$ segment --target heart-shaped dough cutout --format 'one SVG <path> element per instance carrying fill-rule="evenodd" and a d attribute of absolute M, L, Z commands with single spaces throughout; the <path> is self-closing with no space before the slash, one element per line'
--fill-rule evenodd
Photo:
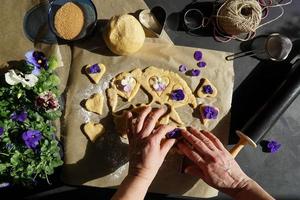
<path fill-rule="evenodd" d="M 161 95 L 165 90 L 168 86 L 170 82 L 169 78 L 165 76 L 160 76 L 162 77 L 157 76 L 154 76 L 149 79 L 149 83 L 152 89 L 156 92 L 158 96 L 162 96 Z"/>
<path fill-rule="evenodd" d="M 104 64 L 98 63 L 97 64 L 91 65 L 87 65 L 85 68 L 86 75 L 87 75 L 92 82 L 96 84 L 99 83 L 100 80 L 106 71 L 106 68 Z"/>
<path fill-rule="evenodd" d="M 139 70 L 135 70 L 130 73 L 128 73 L 124 72 L 115 77 L 115 78 L 112 82 L 113 87 L 117 89 L 117 94 L 122 97 L 126 99 L 129 102 L 134 98 L 138 91 L 140 87 L 140 84 L 135 77 L 138 76 L 141 71 Z"/>
<path fill-rule="evenodd" d="M 219 110 L 218 108 L 213 106 L 207 105 L 202 104 L 202 106 L 201 104 L 199 108 L 200 114 L 200 119 L 202 123 L 202 124 L 206 126 L 207 125 L 209 121 L 214 120 L 216 120 L 217 119 L 219 114 Z"/>
<path fill-rule="evenodd" d="M 197 96 L 201 98 L 212 97 L 216 97 L 217 95 L 217 90 L 215 86 L 207 79 L 206 78 L 202 78 L 200 81 L 199 85 L 196 90 L 196 92 L 195 92 Z"/>
<path fill-rule="evenodd" d="M 95 142 L 105 131 L 105 130 L 102 124 L 98 123 L 89 122 L 83 125 L 85 126 L 83 128 L 84 132 L 91 142 Z"/>
<path fill-rule="evenodd" d="M 102 95 L 98 93 L 94 94 L 90 97 L 90 98 L 86 100 L 85 104 L 85 108 L 89 111 L 96 113 L 100 115 L 102 114 L 103 108 L 103 103 L 104 99 Z"/>

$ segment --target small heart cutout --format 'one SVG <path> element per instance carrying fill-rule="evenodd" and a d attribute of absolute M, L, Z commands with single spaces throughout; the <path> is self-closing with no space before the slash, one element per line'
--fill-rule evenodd
<path fill-rule="evenodd" d="M 102 114 L 103 108 L 103 103 L 104 99 L 102 95 L 98 93 L 95 93 L 97 94 L 93 94 L 89 99 L 87 99 L 85 103 L 85 107 L 88 111 L 96 113 L 100 115 Z"/>
<path fill-rule="evenodd" d="M 149 83 L 152 89 L 156 92 L 158 96 L 162 96 L 161 95 L 165 90 L 168 86 L 170 82 L 169 78 L 165 76 L 157 77 L 159 76 L 154 76 L 149 79 Z"/>
<path fill-rule="evenodd" d="M 140 83 L 138 83 L 136 79 L 129 74 L 125 74 L 123 73 L 119 75 L 118 75 L 114 81 L 113 82 L 113 83 L 116 87 L 118 89 L 117 93 L 122 97 L 128 100 L 129 103 L 133 98 L 134 98 L 138 91 L 140 87 Z"/>
<path fill-rule="evenodd" d="M 106 71 L 106 66 L 103 64 L 99 63 L 97 64 L 91 65 L 87 65 L 85 68 L 85 72 L 88 77 L 92 82 L 96 84 L 99 83 L 100 80 Z"/>
<path fill-rule="evenodd" d="M 197 96 L 201 98 L 212 97 L 216 97 L 217 95 L 217 89 L 208 79 L 204 78 L 203 77 L 200 81 L 200 82 L 195 92 Z"/>
<path fill-rule="evenodd" d="M 102 124 L 98 123 L 89 122 L 85 124 L 84 123 L 83 130 L 84 132 L 91 142 L 95 142 L 102 134 L 103 136 L 104 130 L 104 128 Z"/>

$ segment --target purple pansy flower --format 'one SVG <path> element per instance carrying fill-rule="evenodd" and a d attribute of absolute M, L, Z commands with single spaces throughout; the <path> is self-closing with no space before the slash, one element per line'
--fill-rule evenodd
<path fill-rule="evenodd" d="M 192 76 L 199 76 L 200 74 L 200 70 L 196 69 L 193 69 L 190 71 Z"/>
<path fill-rule="evenodd" d="M 206 62 L 202 61 L 200 62 L 198 62 L 197 65 L 198 67 L 202 68 L 206 66 L 207 65 Z"/>
<path fill-rule="evenodd" d="M 203 114 L 205 119 L 216 119 L 218 115 L 218 110 L 211 106 L 205 106 L 203 109 Z"/>
<path fill-rule="evenodd" d="M 201 60 L 203 55 L 201 51 L 195 51 L 194 54 L 194 59 L 198 61 L 200 61 Z"/>
<path fill-rule="evenodd" d="M 173 90 L 171 93 L 171 99 L 176 101 L 180 101 L 184 99 L 185 97 L 185 95 L 182 89 L 175 89 L 177 90 Z"/>
<path fill-rule="evenodd" d="M 23 122 L 27 119 L 28 115 L 29 114 L 25 111 L 23 110 L 21 111 L 13 112 L 10 117 L 13 121 Z"/>
<path fill-rule="evenodd" d="M 98 64 L 93 64 L 95 65 L 90 66 L 88 71 L 90 74 L 99 73 L 101 70 Z"/>
<path fill-rule="evenodd" d="M 177 138 L 181 136 L 181 129 L 177 128 L 175 128 L 175 129 L 167 133 L 166 136 L 167 139 L 173 138 Z"/>
<path fill-rule="evenodd" d="M 268 152 L 275 153 L 280 149 L 281 145 L 281 143 L 280 145 L 277 141 L 271 140 L 270 141 L 266 141 L 268 142 L 267 145 Z"/>
<path fill-rule="evenodd" d="M 24 132 L 23 132 L 22 136 L 23 142 L 24 140 L 26 147 L 27 145 L 27 148 L 35 149 L 39 143 L 39 142 L 42 138 L 42 135 L 40 131 L 36 130 L 29 130 Z"/>
<path fill-rule="evenodd" d="M 48 61 L 44 53 L 39 51 L 30 51 L 25 54 L 26 61 L 29 65 L 33 65 L 34 67 L 32 74 L 37 75 L 39 75 L 42 68 L 43 69 L 48 69 Z"/>
<path fill-rule="evenodd" d="M 4 132 L 4 128 L 2 127 L 0 127 L 0 136 L 2 136 Z"/>
<path fill-rule="evenodd" d="M 210 85 L 204 85 L 203 88 L 203 93 L 208 94 L 212 94 L 213 93 L 213 89 L 212 88 Z"/>
<path fill-rule="evenodd" d="M 179 71 L 182 72 L 186 72 L 188 70 L 187 66 L 182 64 L 182 65 L 179 66 Z"/>
<path fill-rule="evenodd" d="M 46 110 L 57 110 L 60 106 L 58 101 L 56 97 L 52 92 L 48 91 L 41 94 L 37 97 L 35 103 L 37 107 L 40 107 Z"/>

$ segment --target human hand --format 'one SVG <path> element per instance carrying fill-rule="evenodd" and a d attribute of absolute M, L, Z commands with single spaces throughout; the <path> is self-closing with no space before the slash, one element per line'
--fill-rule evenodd
<path fill-rule="evenodd" d="M 188 158 L 194 162 L 194 164 L 189 166 L 185 169 L 185 173 L 187 173 L 191 175 L 200 177 L 204 181 L 211 186 L 219 190 L 232 196 L 239 192 L 242 188 L 246 186 L 251 179 L 243 172 L 237 163 L 231 155 L 216 136 L 209 132 L 203 131 L 200 132 L 193 128 L 188 128 L 188 131 L 182 129 L 181 133 L 185 140 L 180 141 L 177 145 L 180 151 L 185 154 Z"/>
<path fill-rule="evenodd" d="M 168 152 L 175 143 L 175 139 L 166 139 L 165 135 L 176 127 L 168 125 L 159 125 L 157 128 L 156 125 L 159 119 L 165 112 L 164 108 L 152 108 L 148 106 L 143 106 L 145 107 L 140 107 L 136 113 L 127 112 L 126 116 L 128 123 L 127 125 L 128 129 L 127 133 L 129 142 L 129 170 L 128 175 L 130 176 L 139 177 L 151 182 L 154 178 L 163 162 Z"/>

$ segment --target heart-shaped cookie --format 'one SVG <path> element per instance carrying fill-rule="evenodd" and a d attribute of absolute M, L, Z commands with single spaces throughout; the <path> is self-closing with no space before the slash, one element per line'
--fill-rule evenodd
<path fill-rule="evenodd" d="M 90 98 L 85 101 L 85 107 L 88 111 L 96 113 L 100 115 L 102 114 L 103 108 L 103 103 L 104 99 L 102 95 L 103 94 L 95 93 L 97 94 L 93 94 Z"/>
<path fill-rule="evenodd" d="M 206 78 L 202 78 L 200 81 L 200 82 L 195 92 L 197 96 L 201 98 L 210 97 L 216 97 L 217 95 L 217 90 L 215 86 L 207 79 Z"/>
<path fill-rule="evenodd" d="M 201 104 L 199 108 L 200 110 L 200 119 L 202 123 L 202 124 L 206 126 L 208 122 L 208 121 L 215 120 L 217 119 L 219 114 L 219 110 L 218 108 L 213 106 L 207 105 L 202 104 L 202 106 Z"/>
<path fill-rule="evenodd" d="M 169 78 L 165 76 L 154 76 L 149 79 L 149 83 L 152 89 L 156 92 L 158 96 L 162 96 L 161 95 L 165 90 L 168 86 L 170 82 Z"/>
<path fill-rule="evenodd" d="M 105 132 L 103 125 L 99 123 L 87 122 L 89 123 L 84 124 L 83 129 L 84 132 L 91 142 L 95 142 L 102 134 L 103 136 L 104 130 Z"/>
<path fill-rule="evenodd" d="M 98 63 L 97 64 L 89 65 L 88 64 L 85 68 L 85 72 L 86 74 L 92 82 L 96 84 L 99 83 L 99 82 L 103 75 L 106 71 L 106 68 L 104 64 Z"/>

